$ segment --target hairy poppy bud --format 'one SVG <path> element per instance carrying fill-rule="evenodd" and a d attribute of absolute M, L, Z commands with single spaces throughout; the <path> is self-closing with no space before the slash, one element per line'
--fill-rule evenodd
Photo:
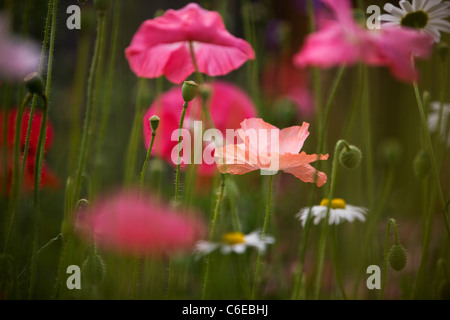
<path fill-rule="evenodd" d="M 43 95 L 45 90 L 45 88 L 44 83 L 42 78 L 37 72 L 33 72 L 33 73 L 28 74 L 24 79 L 25 84 L 30 93 L 34 94 Z"/>
<path fill-rule="evenodd" d="M 406 266 L 407 260 L 407 254 L 406 249 L 401 245 L 397 244 L 392 246 L 389 252 L 388 256 L 388 260 L 391 267 L 393 269 L 396 271 L 400 271 L 401 270 Z"/>
<path fill-rule="evenodd" d="M 360 163 L 362 158 L 362 154 L 360 149 L 354 146 L 350 146 L 349 149 L 345 149 L 341 152 L 340 157 L 340 161 L 343 166 L 349 169 L 353 169 L 357 167 Z"/>

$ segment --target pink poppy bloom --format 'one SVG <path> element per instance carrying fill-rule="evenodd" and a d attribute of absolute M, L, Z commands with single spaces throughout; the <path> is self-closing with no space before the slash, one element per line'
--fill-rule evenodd
<path fill-rule="evenodd" d="M 0 79 L 16 81 L 22 80 L 27 74 L 38 70 L 41 55 L 39 46 L 35 43 L 30 41 L 25 41 L 10 35 L 8 28 L 8 20 L 2 15 L 0 15 Z"/>
<path fill-rule="evenodd" d="M 183 100 L 181 92 L 181 87 L 174 87 L 155 100 L 143 118 L 143 130 L 145 146 L 148 149 L 151 139 L 151 130 L 149 122 L 149 118 L 153 115 L 158 115 L 161 120 L 156 135 L 155 142 L 153 148 L 153 153 L 161 157 L 175 167 L 176 163 L 172 161 L 172 154 L 173 150 L 177 151 L 179 122 L 180 115 L 182 110 Z M 207 89 L 211 90 L 211 95 L 207 102 L 207 107 L 210 112 L 214 127 L 220 131 L 225 139 L 226 137 L 226 129 L 237 129 L 242 121 L 247 118 L 251 118 L 256 116 L 256 110 L 251 100 L 246 93 L 232 83 L 221 81 L 215 81 L 214 83 L 205 85 Z M 184 123 L 184 128 L 189 130 L 192 138 L 190 143 L 194 144 L 194 121 L 199 121 L 204 119 L 201 116 L 201 99 L 198 95 L 188 106 Z M 213 176 L 216 171 L 214 162 L 209 164 L 202 160 L 197 173 L 202 176 Z M 182 161 L 182 168 L 188 163 L 186 155 L 183 154 Z M 203 130 L 208 129 L 206 126 L 207 122 L 203 121 Z M 203 151 L 211 142 L 203 144 Z M 173 132 L 177 133 L 175 139 L 171 139 Z M 211 148 L 211 158 L 214 160 L 213 156 L 214 148 Z"/>
<path fill-rule="evenodd" d="M 281 130 L 259 118 L 245 119 L 241 124 L 241 128 L 238 133 L 244 143 L 238 144 L 231 144 L 216 149 L 217 165 L 218 169 L 221 173 L 240 174 L 244 174 L 256 170 L 264 170 L 274 172 L 281 170 L 294 176 L 305 182 L 315 182 L 319 187 L 326 183 L 327 177 L 325 173 L 318 171 L 309 164 L 318 160 L 328 160 L 328 154 L 318 156 L 314 154 L 309 155 L 304 152 L 299 153 L 306 139 L 309 135 L 309 124 L 304 122 L 301 126 L 295 126 L 287 128 Z"/>
<path fill-rule="evenodd" d="M 308 36 L 302 49 L 294 56 L 294 62 L 298 67 L 316 66 L 325 68 L 338 65 L 351 65 L 359 62 L 363 62 L 369 65 L 389 67 L 394 76 L 403 81 L 415 81 L 419 78 L 411 57 L 427 58 L 431 51 L 433 40 L 431 36 L 412 29 L 390 26 L 384 26 L 379 30 L 369 30 L 362 27 L 354 20 L 350 0 L 322 0 L 333 11 L 335 19 L 323 19 L 321 28 L 316 32 Z"/>
<path fill-rule="evenodd" d="M 249 59 L 254 59 L 254 52 L 249 43 L 232 35 L 226 30 L 221 17 L 217 12 L 205 10 L 195 3 L 191 3 L 178 10 L 169 9 L 162 16 L 144 21 L 134 36 L 129 47 L 124 51 L 132 70 L 138 77 L 153 78 L 165 75 L 172 83 L 180 83 L 195 71 L 191 55 L 189 43 L 192 43 L 195 57 L 198 65 L 199 71 L 211 76 L 217 76 L 224 75 L 238 68 Z"/>
<path fill-rule="evenodd" d="M 186 250 L 191 251 L 194 245 L 204 234 L 204 223 L 199 219 L 194 217 L 192 212 L 181 211 L 153 199 L 140 195 L 139 191 L 128 190 L 119 192 L 99 199 L 80 211 L 75 226 L 76 232 L 88 242 L 94 241 L 97 245 L 107 250 L 111 250 L 136 255 L 157 255 L 168 254 Z"/>

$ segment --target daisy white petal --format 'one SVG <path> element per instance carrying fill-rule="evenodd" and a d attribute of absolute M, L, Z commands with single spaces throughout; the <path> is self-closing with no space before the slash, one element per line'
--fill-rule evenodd
<path fill-rule="evenodd" d="M 406 12 L 405 12 L 402 10 L 389 3 L 388 3 L 384 5 L 384 10 L 390 13 L 395 16 L 400 17 L 400 18 L 404 16 Z"/>
<path fill-rule="evenodd" d="M 400 5 L 402 9 L 408 13 L 411 12 L 415 11 L 411 4 L 407 1 L 400 1 L 399 5 Z"/>

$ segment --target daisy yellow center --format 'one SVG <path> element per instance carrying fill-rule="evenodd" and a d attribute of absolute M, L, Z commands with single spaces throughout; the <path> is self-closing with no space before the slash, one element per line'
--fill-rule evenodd
<path fill-rule="evenodd" d="M 421 10 L 420 10 L 418 11 L 411 12 L 407 14 L 402 18 L 400 23 L 402 26 L 414 28 L 418 29 L 422 29 L 426 27 L 428 23 L 429 19 L 428 15 L 425 11 Z"/>
<path fill-rule="evenodd" d="M 233 245 L 245 243 L 245 235 L 241 232 L 228 232 L 230 233 L 225 233 L 222 237 L 222 241 L 227 244 L 229 245 Z"/>
<path fill-rule="evenodd" d="M 334 198 L 336 199 L 332 199 L 330 207 L 332 208 L 330 209 L 345 209 L 346 207 L 346 201 L 345 203 L 344 199 L 338 198 Z M 329 203 L 329 199 L 326 199 L 326 198 L 321 201 L 320 206 L 324 206 L 327 207 Z"/>

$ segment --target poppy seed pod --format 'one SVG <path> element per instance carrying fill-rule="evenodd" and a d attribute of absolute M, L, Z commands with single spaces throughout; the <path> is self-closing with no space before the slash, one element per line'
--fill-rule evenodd
<path fill-rule="evenodd" d="M 160 119 L 158 116 L 154 115 L 149 118 L 149 120 L 151 129 L 153 134 L 155 133 L 159 125 Z"/>
<path fill-rule="evenodd" d="M 182 88 L 182 95 L 183 99 L 185 102 L 189 102 L 193 100 L 198 93 L 199 91 L 199 86 L 196 82 L 192 81 L 184 81 Z"/>

